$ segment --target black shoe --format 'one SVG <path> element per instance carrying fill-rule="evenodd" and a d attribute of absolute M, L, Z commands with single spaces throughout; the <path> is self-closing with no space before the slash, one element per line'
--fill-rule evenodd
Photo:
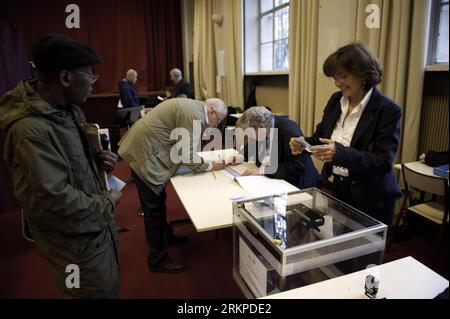
<path fill-rule="evenodd" d="M 183 244 L 188 242 L 189 240 L 190 239 L 186 236 L 178 236 L 172 235 L 174 236 L 170 236 L 168 240 L 168 244 L 169 246 L 173 246 Z"/>
<path fill-rule="evenodd" d="M 185 272 L 189 268 L 184 264 L 176 263 L 169 259 L 165 259 L 167 260 L 161 264 L 156 266 L 150 267 L 150 270 L 153 272 L 174 273 Z"/>

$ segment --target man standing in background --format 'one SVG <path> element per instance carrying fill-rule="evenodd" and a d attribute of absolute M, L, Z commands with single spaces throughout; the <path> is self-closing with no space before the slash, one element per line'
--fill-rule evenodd
<path fill-rule="evenodd" d="M 141 105 L 139 97 L 135 87 L 135 83 L 137 82 L 137 73 L 134 69 L 129 69 L 126 74 L 126 78 L 121 80 L 119 83 L 120 103 L 121 101 L 122 106 L 126 108 L 131 107 L 138 107 Z"/>

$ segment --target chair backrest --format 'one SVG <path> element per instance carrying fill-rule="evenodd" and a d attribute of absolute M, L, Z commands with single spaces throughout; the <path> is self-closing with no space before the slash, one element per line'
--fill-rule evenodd
<path fill-rule="evenodd" d="M 127 127 L 130 125 L 130 121 L 131 113 L 129 109 L 121 108 L 123 109 L 117 109 L 116 112 L 116 116 L 114 122 L 115 125 L 119 125 L 121 127 Z"/>
<path fill-rule="evenodd" d="M 402 162 L 402 170 L 404 181 L 407 187 L 411 186 L 415 188 L 428 193 L 435 194 L 441 196 L 446 196 L 446 189 L 448 186 L 448 180 L 441 178 L 422 174 L 413 170 L 409 168 L 404 164 Z"/>

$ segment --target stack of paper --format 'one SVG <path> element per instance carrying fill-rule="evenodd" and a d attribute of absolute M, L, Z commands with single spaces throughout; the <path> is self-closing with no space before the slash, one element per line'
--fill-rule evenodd
<path fill-rule="evenodd" d="M 291 192 L 298 191 L 298 188 L 283 180 L 279 179 L 271 179 L 265 176 L 243 176 L 241 177 L 236 177 L 235 179 L 240 185 L 243 189 L 255 197 L 263 197 L 278 194 Z"/>
<path fill-rule="evenodd" d="M 226 161 L 230 160 L 233 156 L 237 156 L 238 152 L 234 149 L 226 149 L 222 150 L 209 151 L 201 152 L 197 152 L 197 155 L 201 157 L 205 162 L 207 162 L 222 161 L 220 160 Z"/>
<path fill-rule="evenodd" d="M 239 177 L 247 170 L 252 170 L 257 168 L 256 164 L 252 163 L 245 162 L 237 165 L 227 166 L 222 170 L 222 173 L 227 177 L 231 179 L 234 179 L 235 177 Z"/>

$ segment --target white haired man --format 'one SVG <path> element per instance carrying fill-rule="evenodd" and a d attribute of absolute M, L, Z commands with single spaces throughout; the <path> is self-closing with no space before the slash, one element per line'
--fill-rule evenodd
<path fill-rule="evenodd" d="M 139 97 L 136 89 L 135 84 L 137 80 L 137 74 L 136 70 L 131 69 L 126 72 L 126 78 L 122 79 L 119 83 L 119 87 L 120 99 L 122 106 L 126 108 L 131 107 L 137 107 L 141 105 Z"/>
<path fill-rule="evenodd" d="M 309 153 L 305 152 L 300 156 L 293 156 L 289 146 L 289 142 L 292 137 L 304 136 L 298 125 L 293 121 L 286 117 L 273 115 L 266 107 L 258 106 L 260 107 L 252 107 L 243 113 L 236 123 L 236 127 L 243 130 L 252 129 L 246 132 L 250 133 L 249 139 L 254 139 L 257 150 L 252 150 L 245 146 L 240 150 L 244 155 L 247 160 L 254 157 L 258 169 L 245 171 L 242 175 L 264 175 L 270 178 L 274 178 L 283 179 L 295 186 L 301 189 L 319 186 L 319 175 L 313 164 Z M 273 134 L 272 130 L 277 130 L 276 134 Z"/>
<path fill-rule="evenodd" d="M 120 147 L 118 153 L 131 166 L 132 176 L 136 183 L 144 216 L 145 230 L 149 248 L 148 265 L 151 271 L 158 272 L 175 273 L 187 270 L 187 266 L 180 263 L 173 262 L 168 255 L 167 246 L 187 242 L 187 237 L 176 237 L 166 219 L 166 197 L 165 186 L 181 165 L 185 165 L 196 171 L 203 171 L 220 170 L 225 166 L 223 161 L 207 163 L 200 159 L 197 163 L 191 160 L 200 145 L 202 132 L 207 128 L 217 127 L 227 116 L 227 106 L 219 99 L 210 99 L 203 102 L 186 98 L 168 99 L 159 104 L 131 127 L 119 143 Z M 184 131 L 190 137 L 186 144 L 189 154 L 181 160 L 174 160 L 171 150 L 178 145 L 179 141 L 170 137 L 177 131 Z M 195 124 L 199 125 L 198 130 L 195 129 Z"/>
<path fill-rule="evenodd" d="M 194 93 L 192 88 L 189 83 L 185 80 L 183 79 L 182 72 L 177 68 L 175 68 L 170 71 L 170 76 L 171 80 L 174 84 L 175 85 L 172 91 L 170 96 L 173 98 L 179 97 L 183 97 L 187 98 L 194 99 Z"/>

